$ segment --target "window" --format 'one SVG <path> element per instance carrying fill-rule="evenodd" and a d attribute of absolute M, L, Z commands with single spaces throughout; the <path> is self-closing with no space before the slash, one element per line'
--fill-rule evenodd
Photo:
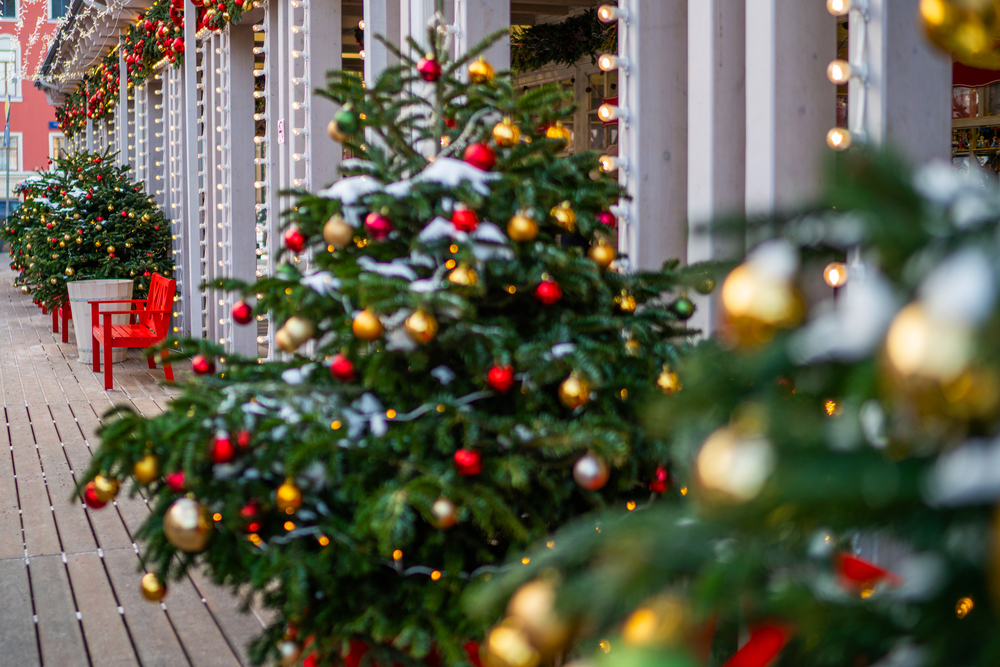
<path fill-rule="evenodd" d="M 16 0 L 0 0 L 0 18 L 14 19 L 17 18 L 17 7 Z"/>
<path fill-rule="evenodd" d="M 50 0 L 50 19 L 55 20 L 63 18 L 68 12 L 71 4 L 71 0 Z"/>
<path fill-rule="evenodd" d="M 11 133 L 10 138 L 9 154 L 10 166 L 10 171 L 20 171 L 20 134 Z M 3 148 L 0 144 L 0 171 L 6 171 L 7 167 L 8 154 L 8 150 Z"/>
<path fill-rule="evenodd" d="M 9 35 L 0 35 L 0 101 L 5 100 L 8 95 L 13 98 L 20 98 L 20 86 L 18 66 L 18 50 L 16 40 Z"/>
<path fill-rule="evenodd" d="M 54 161 L 64 156 L 68 148 L 68 142 L 65 136 L 61 133 L 49 133 L 49 157 Z"/>

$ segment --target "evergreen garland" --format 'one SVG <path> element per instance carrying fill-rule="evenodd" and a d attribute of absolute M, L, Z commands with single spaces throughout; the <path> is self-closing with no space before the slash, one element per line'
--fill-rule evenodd
<path fill-rule="evenodd" d="M 522 73 L 539 69 L 551 63 L 571 66 L 585 56 L 590 56 L 593 63 L 599 53 L 616 50 L 617 32 L 616 23 L 606 24 L 598 20 L 596 10 L 590 10 L 579 15 L 570 17 L 557 24 L 541 24 L 525 28 L 511 27 L 511 59 L 513 71 Z"/>

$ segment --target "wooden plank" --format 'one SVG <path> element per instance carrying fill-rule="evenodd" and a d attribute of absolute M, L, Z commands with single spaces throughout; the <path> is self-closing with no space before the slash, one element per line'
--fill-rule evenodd
<path fill-rule="evenodd" d="M 96 553 L 69 555 L 67 564 L 81 613 L 83 626 L 91 654 L 93 664 L 103 667 L 126 667 L 139 664 L 126 627 L 126 619 L 119 613 L 109 580 L 100 559 Z"/>
<path fill-rule="evenodd" d="M 0 437 L 0 559 L 15 558 L 23 557 L 24 551 L 23 538 L 16 485 L 13 475 L 11 452 L 8 444 Z"/>
<path fill-rule="evenodd" d="M 31 667 L 40 666 L 36 633 L 34 625 L 28 575 L 23 559 L 0 560 L 0 635 L 0 648 L 2 652 L 4 664 L 16 665 L 20 667 Z"/>
<path fill-rule="evenodd" d="M 60 556 L 44 556 L 31 559 L 29 570 L 36 610 L 43 661 L 49 665 L 58 665 L 62 667 L 89 666 L 80 623 L 76 616 L 77 609 L 72 598 L 66 569 Z"/>
<path fill-rule="evenodd" d="M 185 578 L 175 582 L 171 582 L 168 596 L 165 600 L 168 612 L 172 609 L 177 610 L 171 617 L 178 634 L 187 649 L 191 660 L 196 667 L 239 667 L 240 663 L 217 625 L 189 579 Z"/>
<path fill-rule="evenodd" d="M 189 573 L 197 591 L 199 592 L 232 646 L 235 648 L 242 664 L 251 665 L 247 651 L 249 642 L 261 634 L 264 628 L 260 618 L 252 613 L 241 612 L 241 602 L 239 597 L 228 590 L 213 583 L 206 574 L 193 569 Z"/>
<path fill-rule="evenodd" d="M 58 539 L 54 518 L 27 415 L 24 406 L 7 408 L 8 426 L 18 484 L 18 491 L 23 519 L 23 525 L 28 553 L 32 556 L 60 554 L 62 550 Z"/>

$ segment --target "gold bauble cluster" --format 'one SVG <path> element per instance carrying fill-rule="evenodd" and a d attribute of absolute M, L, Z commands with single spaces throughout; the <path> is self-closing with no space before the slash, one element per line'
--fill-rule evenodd
<path fill-rule="evenodd" d="M 275 333 L 275 341 L 279 348 L 286 352 L 293 352 L 315 335 L 315 327 L 310 320 L 297 316 L 293 316 L 287 320 L 283 326 Z"/>

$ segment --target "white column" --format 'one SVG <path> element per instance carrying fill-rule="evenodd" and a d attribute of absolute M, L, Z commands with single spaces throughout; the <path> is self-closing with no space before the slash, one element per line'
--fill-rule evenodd
<path fill-rule="evenodd" d="M 119 47 L 119 99 L 116 108 L 115 120 L 118 148 L 118 165 L 125 166 L 129 165 L 128 140 L 128 118 L 127 69 L 123 49 Z"/>
<path fill-rule="evenodd" d="M 200 203 L 198 141 L 197 41 L 196 34 L 196 21 L 185 20 L 184 32 L 185 54 L 183 69 L 184 122 L 181 138 L 183 142 L 183 191 L 184 201 L 179 209 L 187 245 L 185 254 L 184 290 L 182 298 L 189 337 L 202 339 L 201 297 L 199 286 L 201 275 Z M 190 0 L 185 0 L 184 15 L 189 18 L 196 16 L 196 9 Z"/>
<path fill-rule="evenodd" d="M 337 171 L 342 155 L 341 144 L 330 140 L 326 128 L 338 107 L 329 99 L 314 94 L 313 90 L 326 88 L 326 72 L 331 69 L 339 69 L 342 58 L 342 13 L 340 0 L 325 0 L 310 3 L 307 21 L 306 44 L 308 76 L 306 95 L 309 104 L 305 115 L 306 145 L 306 175 L 308 187 L 315 190 L 329 186 L 339 178 Z"/>
<path fill-rule="evenodd" d="M 620 154 L 627 161 L 619 176 L 632 198 L 627 207 L 620 244 L 630 257 L 633 269 L 658 269 L 666 259 L 687 259 L 687 0 L 629 0 L 621 5 L 628 10 L 628 19 L 619 21 L 619 50 L 628 60 L 627 72 L 619 70 L 619 105 L 627 109 L 628 117 L 619 121 Z"/>
<path fill-rule="evenodd" d="M 456 22 L 458 26 L 458 43 L 457 54 L 462 55 L 492 33 L 500 29 L 510 27 L 510 0 L 455 0 Z M 498 71 L 510 69 L 510 40 L 508 34 L 492 45 L 482 56 Z"/>
<path fill-rule="evenodd" d="M 689 228 L 687 259 L 689 263 L 737 257 L 744 251 L 744 235 L 738 230 L 712 230 L 709 225 L 718 218 L 743 213 L 746 139 L 745 111 L 746 105 L 745 72 L 745 5 L 727 0 L 688 0 L 688 212 Z M 690 325 L 710 334 L 716 327 L 716 316 L 712 297 L 690 294 L 699 308 Z"/>
<path fill-rule="evenodd" d="M 786 209 L 815 199 L 820 191 L 823 161 L 829 152 L 826 142 L 826 132 L 835 125 L 836 90 L 826 78 L 826 67 L 836 56 L 836 22 L 820 0 L 746 0 L 746 210 L 751 215 Z"/>
<path fill-rule="evenodd" d="M 378 75 L 390 67 L 398 65 L 398 58 L 374 37 L 379 34 L 392 43 L 400 44 L 400 7 L 399 0 L 363 0 L 363 13 L 365 26 L 363 48 L 365 53 L 364 68 L 364 80 L 373 84 Z"/>

